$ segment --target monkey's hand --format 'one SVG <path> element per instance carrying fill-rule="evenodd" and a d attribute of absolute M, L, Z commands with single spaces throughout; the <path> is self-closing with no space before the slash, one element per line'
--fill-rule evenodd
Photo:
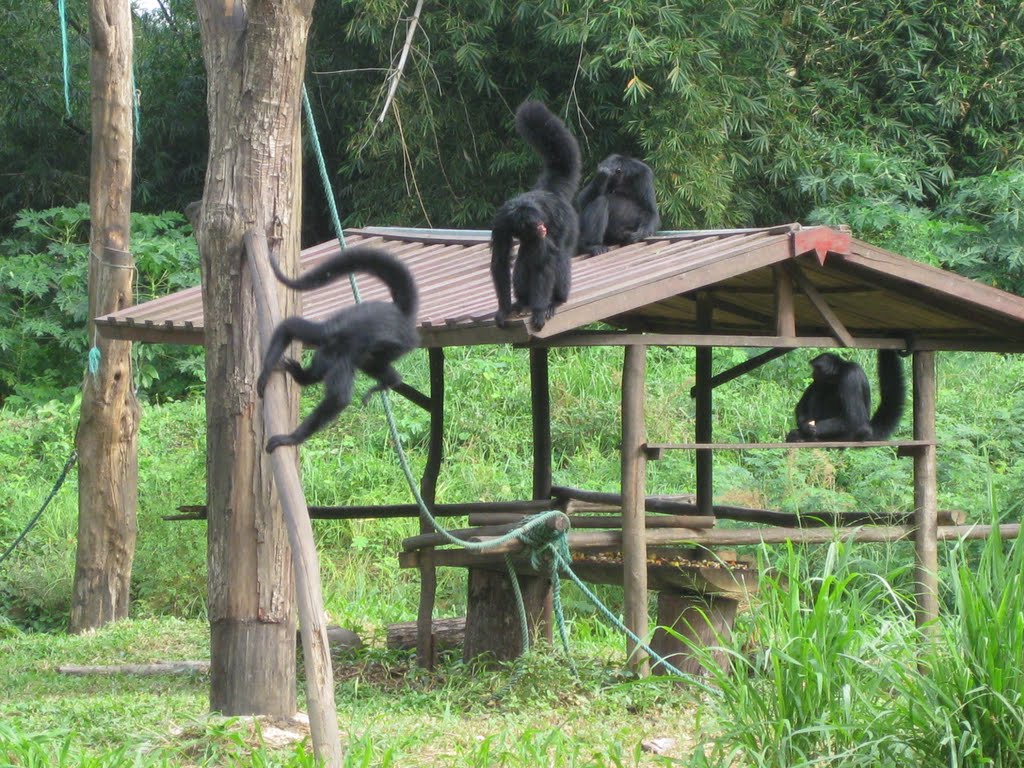
<path fill-rule="evenodd" d="M 256 390 L 259 398 L 263 398 L 269 377 L 269 371 L 260 372 L 256 385 Z"/>

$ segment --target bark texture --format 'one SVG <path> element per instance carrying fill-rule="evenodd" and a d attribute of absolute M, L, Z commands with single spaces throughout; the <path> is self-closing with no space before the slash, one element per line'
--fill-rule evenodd
<path fill-rule="evenodd" d="M 98 372 L 85 374 L 79 429 L 76 438 L 79 461 L 79 510 L 76 566 L 69 628 L 73 633 L 95 628 L 127 616 L 133 559 L 136 539 L 138 406 L 133 387 L 129 342 L 105 340 L 96 336 L 93 317 L 133 305 L 134 265 L 130 250 L 130 223 L 133 138 L 131 72 L 133 48 L 130 5 L 122 0 L 92 0 L 90 13 L 92 106 L 92 135 L 90 183 L 89 341 L 97 346 L 101 356 Z"/>
<path fill-rule="evenodd" d="M 295 272 L 299 251 L 299 214 L 301 202 L 300 102 L 312 3 L 289 0 L 254 2 L 199 0 L 198 5 L 208 84 L 210 153 L 197 234 L 201 258 L 206 329 L 209 614 L 211 623 L 211 709 L 228 714 L 292 715 L 295 710 L 295 649 L 294 582 L 288 538 L 266 453 L 263 417 L 254 386 L 261 359 L 254 300 L 243 252 L 243 236 L 249 229 L 264 231 L 286 270 Z M 288 397 L 292 421 L 297 413 L 297 393 Z"/>

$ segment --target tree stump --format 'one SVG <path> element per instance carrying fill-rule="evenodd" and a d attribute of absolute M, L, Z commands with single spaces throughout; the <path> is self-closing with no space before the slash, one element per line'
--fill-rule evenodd
<path fill-rule="evenodd" d="M 477 568 L 470 568 L 468 580 L 468 600 L 463 658 L 465 662 L 484 654 L 491 654 L 498 660 L 512 660 L 524 652 L 521 635 L 520 624 L 513 588 L 507 572 Z M 550 582 L 546 577 L 518 576 L 526 610 L 530 637 L 534 637 L 538 629 L 549 642 L 552 636 Z"/>
<path fill-rule="evenodd" d="M 693 593 L 680 593 L 661 591 L 658 596 L 658 625 L 649 644 L 656 653 L 684 673 L 699 675 L 707 672 L 695 651 L 681 638 L 686 638 L 698 646 L 713 647 L 721 645 L 730 638 L 738 604 L 736 599 L 715 595 L 700 595 Z M 729 664 L 729 657 L 724 651 L 716 650 L 711 653 L 717 664 L 724 670 Z M 655 668 L 658 673 L 665 674 L 669 673 L 660 663 Z M 680 638 L 668 632 L 666 628 L 673 630 Z"/>

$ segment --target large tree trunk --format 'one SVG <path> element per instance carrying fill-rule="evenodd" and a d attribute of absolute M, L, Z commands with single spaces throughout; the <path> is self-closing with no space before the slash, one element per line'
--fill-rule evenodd
<path fill-rule="evenodd" d="M 298 260 L 301 177 L 300 102 L 312 1 L 280 0 L 245 3 L 234 0 L 199 0 L 198 5 L 207 75 L 210 128 L 209 160 L 197 235 L 202 267 L 207 381 L 209 614 L 211 625 L 211 708 L 228 714 L 291 715 L 295 709 L 295 656 L 294 583 L 289 546 L 279 502 L 273 492 L 271 465 L 263 449 L 267 438 L 254 386 L 261 361 L 252 286 L 243 254 L 243 235 L 252 228 L 265 232 L 285 267 L 293 272 Z M 297 416 L 297 394 L 293 391 L 289 400 L 292 420 Z"/>
<path fill-rule="evenodd" d="M 138 404 L 133 389 L 129 342 L 97 339 L 93 318 L 133 304 L 133 260 L 129 251 L 133 138 L 131 73 L 133 44 L 131 10 L 127 0 L 92 0 L 90 17 L 92 109 L 92 143 L 90 181 L 91 228 L 89 274 L 89 341 L 97 346 L 101 356 L 98 371 L 86 374 L 77 441 L 79 460 L 79 506 L 78 543 L 70 628 L 72 633 L 98 627 L 127 615 L 131 574 L 136 536 Z"/>

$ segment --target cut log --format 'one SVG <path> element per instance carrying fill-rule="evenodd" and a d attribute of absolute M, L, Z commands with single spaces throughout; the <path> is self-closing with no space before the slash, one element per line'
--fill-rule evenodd
<path fill-rule="evenodd" d="M 62 665 L 57 667 L 57 671 L 61 674 L 78 676 L 101 675 L 116 675 L 120 674 L 142 676 L 162 675 L 207 674 L 210 668 L 210 662 L 201 660 L 105 665 Z"/>
<path fill-rule="evenodd" d="M 431 626 L 432 644 L 435 651 L 458 648 L 462 646 L 465 635 L 466 617 L 452 617 L 454 618 L 434 619 Z M 387 627 L 387 648 L 394 650 L 411 650 L 417 648 L 417 623 L 413 621 L 392 624 Z"/>
<path fill-rule="evenodd" d="M 658 623 L 650 643 L 652 650 L 679 670 L 687 674 L 699 675 L 708 671 L 702 664 L 701 653 L 691 646 L 715 649 L 727 642 L 731 635 L 738 604 L 736 599 L 715 595 L 699 596 L 692 594 L 682 594 L 663 591 L 658 594 Z M 712 650 L 711 657 L 723 670 L 729 665 L 729 655 L 721 650 Z M 662 664 L 655 662 L 655 671 L 661 674 L 670 673 Z"/>
<path fill-rule="evenodd" d="M 515 659 L 524 652 L 519 619 L 515 610 L 508 610 L 508 606 L 515 606 L 515 598 L 508 572 L 471 568 L 469 576 L 465 640 L 463 648 L 463 660 L 468 661 L 486 654 L 497 660 L 505 661 Z M 538 634 L 538 628 L 550 640 L 550 591 L 548 579 L 543 577 L 519 576 L 519 582 L 528 618 L 528 631 L 531 638 Z"/>

